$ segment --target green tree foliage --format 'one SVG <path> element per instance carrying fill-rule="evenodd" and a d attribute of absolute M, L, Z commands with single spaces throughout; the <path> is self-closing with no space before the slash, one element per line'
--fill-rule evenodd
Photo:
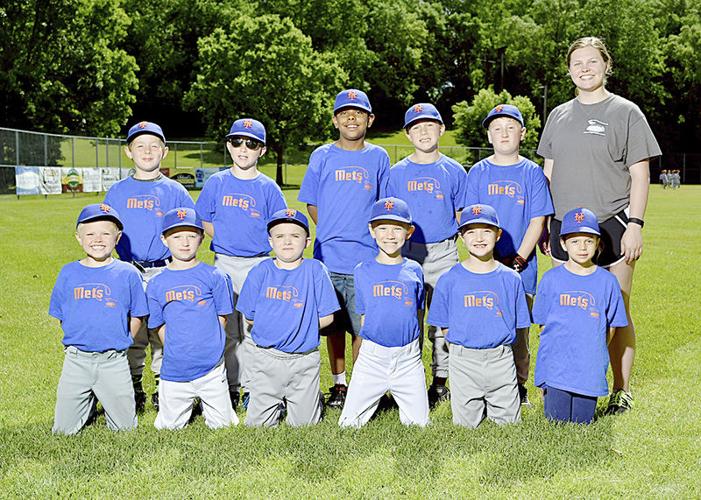
<path fill-rule="evenodd" d="M 117 134 L 131 112 L 130 108 L 137 85 L 135 59 L 119 47 L 126 34 L 129 19 L 118 0 L 67 0 L 59 2 L 8 0 L 0 8 L 0 107 L 3 125 L 55 132 L 80 132 L 100 135 Z"/>
<path fill-rule="evenodd" d="M 480 90 L 470 103 L 465 101 L 455 104 L 452 108 L 454 115 L 454 124 L 458 132 L 456 136 L 458 142 L 466 146 L 490 147 L 485 130 L 482 126 L 482 122 L 492 108 L 499 104 L 511 104 L 517 106 L 521 112 L 527 129 L 525 138 L 521 145 L 522 150 L 533 150 L 537 147 L 538 137 L 541 126 L 541 121 L 535 107 L 529 98 L 525 96 L 518 96 L 512 97 L 508 91 L 504 90 L 497 94 L 490 85 L 490 88 Z"/>
<path fill-rule="evenodd" d="M 282 184 L 282 170 L 285 146 L 302 144 L 309 136 L 317 138 L 328 134 L 331 124 L 331 105 L 334 96 L 347 76 L 341 67 L 327 54 L 320 54 L 312 48 L 311 40 L 295 27 L 290 19 L 281 19 L 277 14 L 252 17 L 241 15 L 225 30 L 217 27 L 211 35 L 200 39 L 197 77 L 186 97 L 186 103 L 204 116 L 210 132 L 214 137 L 223 137 L 233 120 L 247 115 L 255 117 L 265 124 L 268 134 L 268 146 L 277 156 L 277 183 Z"/>

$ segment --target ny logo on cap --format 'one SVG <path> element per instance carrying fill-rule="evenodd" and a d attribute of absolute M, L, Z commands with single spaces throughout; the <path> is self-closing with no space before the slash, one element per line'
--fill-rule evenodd
<path fill-rule="evenodd" d="M 413 111 L 416 113 L 422 112 L 423 108 L 421 104 L 418 104 L 414 106 Z"/>
<path fill-rule="evenodd" d="M 252 120 L 248 119 L 244 120 L 243 121 L 243 127 L 249 129 L 253 127 L 253 123 Z"/>
<path fill-rule="evenodd" d="M 180 220 L 184 220 L 185 219 L 187 215 L 187 211 L 183 209 L 179 209 L 176 214 L 177 216 Z"/>
<path fill-rule="evenodd" d="M 472 207 L 471 211 L 473 215 L 480 215 L 482 211 L 482 207 L 478 205 Z"/>
<path fill-rule="evenodd" d="M 358 95 L 356 91 L 352 90 L 349 90 L 347 94 L 348 98 L 353 100 L 357 99 Z"/>
<path fill-rule="evenodd" d="M 495 107 L 495 111 L 498 113 L 502 112 L 503 108 L 503 105 L 500 104 Z"/>
<path fill-rule="evenodd" d="M 109 213 L 111 211 L 111 207 L 109 205 L 102 203 L 99 207 L 101 211 L 105 213 Z"/>
<path fill-rule="evenodd" d="M 296 214 L 297 211 L 294 209 L 287 209 L 285 213 L 287 217 L 293 218 Z"/>
<path fill-rule="evenodd" d="M 585 217 L 583 213 L 581 212 L 576 212 L 574 216 L 576 222 L 581 224 L 584 221 Z"/>
<path fill-rule="evenodd" d="M 384 205 L 387 210 L 392 210 L 394 206 L 394 202 L 390 200 L 387 200 Z"/>
<path fill-rule="evenodd" d="M 138 124 L 138 125 L 140 129 L 145 129 L 148 123 L 147 121 L 143 121 Z"/>

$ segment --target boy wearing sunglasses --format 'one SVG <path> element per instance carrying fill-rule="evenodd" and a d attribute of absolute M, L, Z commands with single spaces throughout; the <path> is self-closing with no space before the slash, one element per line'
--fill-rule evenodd
<path fill-rule="evenodd" d="M 282 191 L 272 179 L 258 171 L 257 162 L 266 151 L 266 131 L 262 123 L 249 117 L 234 121 L 226 138 L 226 146 L 233 162 L 232 168 L 216 173 L 207 180 L 196 203 L 196 211 L 203 222 L 204 230 L 212 239 L 211 248 L 215 253 L 215 266 L 229 275 L 233 284 L 235 304 L 250 270 L 261 261 L 268 258 L 271 249 L 268 239 L 266 222 L 276 211 L 287 208 Z M 248 350 L 251 343 L 250 330 L 245 327 L 240 313 L 236 310 L 226 323 L 225 363 L 232 403 L 235 410 L 239 402 L 240 388 L 244 389 L 244 406 L 247 405 L 247 369 Z"/>

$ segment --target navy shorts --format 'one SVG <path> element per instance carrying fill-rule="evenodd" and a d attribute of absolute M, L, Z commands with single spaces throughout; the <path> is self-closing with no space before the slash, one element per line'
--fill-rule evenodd
<path fill-rule="evenodd" d="M 594 418 L 597 402 L 597 397 L 588 396 L 554 388 L 545 385 L 544 392 L 544 411 L 547 419 L 553 421 L 571 422 L 583 424 L 588 424 L 592 422 Z"/>
<path fill-rule="evenodd" d="M 624 259 L 621 250 L 621 239 L 627 227 L 628 217 L 624 210 L 604 222 L 599 223 L 601 234 L 601 252 L 593 259 L 594 263 L 602 267 L 607 268 L 619 262 Z M 563 249 L 560 243 L 560 237 L 561 221 L 553 218 L 550 224 L 550 243 L 551 255 L 555 260 L 563 262 L 568 260 L 567 252 Z"/>
<path fill-rule="evenodd" d="M 360 316 L 355 311 L 355 295 L 354 276 L 351 274 L 345 274 L 329 272 L 330 278 L 335 290 L 341 309 L 335 313 L 334 322 L 336 326 L 353 335 L 358 335 L 361 328 Z"/>

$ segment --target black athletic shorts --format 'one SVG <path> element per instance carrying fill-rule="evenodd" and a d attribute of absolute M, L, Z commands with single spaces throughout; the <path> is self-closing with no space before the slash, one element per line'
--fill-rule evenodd
<path fill-rule="evenodd" d="M 599 223 L 601 234 L 601 240 L 602 250 L 594 260 L 596 264 L 602 267 L 607 268 L 619 262 L 624 258 L 621 251 L 621 239 L 627 227 L 628 217 L 623 210 L 606 221 Z M 563 262 L 568 260 L 567 252 L 561 247 L 559 234 L 561 226 L 561 221 L 553 218 L 550 224 L 550 243 L 551 255 L 555 260 Z"/>

